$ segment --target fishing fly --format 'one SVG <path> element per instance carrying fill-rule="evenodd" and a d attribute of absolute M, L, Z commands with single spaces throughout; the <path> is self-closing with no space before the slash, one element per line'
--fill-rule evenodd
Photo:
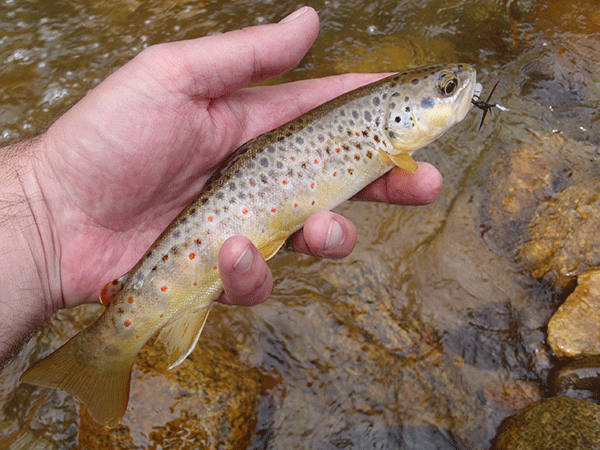
<path fill-rule="evenodd" d="M 499 83 L 499 79 L 492 89 L 486 101 L 482 101 L 479 95 L 475 95 L 473 99 L 471 99 L 471 103 L 476 107 L 483 110 L 483 115 L 478 130 L 480 130 L 484 123 L 485 118 L 489 110 L 491 115 L 491 109 L 495 107 L 503 111 L 509 111 L 509 108 L 503 106 L 498 104 L 493 104 L 489 103 L 494 92 L 496 88 Z"/>

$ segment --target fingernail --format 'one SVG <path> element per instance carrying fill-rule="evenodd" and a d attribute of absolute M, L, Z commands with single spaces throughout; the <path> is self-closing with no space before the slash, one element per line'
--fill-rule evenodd
<path fill-rule="evenodd" d="M 251 267 L 253 263 L 254 256 L 252 251 L 248 245 L 246 248 L 243 253 L 242 253 L 232 267 L 239 273 L 244 273 L 248 271 Z"/>
<path fill-rule="evenodd" d="M 343 236 L 343 230 L 341 226 L 337 221 L 332 219 L 330 223 L 326 239 L 325 250 L 330 250 L 338 246 L 342 240 Z"/>
<path fill-rule="evenodd" d="M 280 21 L 279 23 L 285 23 L 290 22 L 296 19 L 302 15 L 308 10 L 308 6 L 305 6 L 301 8 L 292 13 Z"/>

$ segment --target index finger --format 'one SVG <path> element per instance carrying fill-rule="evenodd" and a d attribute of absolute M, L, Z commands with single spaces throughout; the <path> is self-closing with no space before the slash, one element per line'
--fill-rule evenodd
<path fill-rule="evenodd" d="M 424 162 L 418 162 L 419 169 L 415 172 L 411 173 L 396 167 L 386 174 L 368 185 L 351 199 L 356 200 L 382 202 L 400 205 L 423 205 L 431 203 L 438 198 L 442 190 L 442 177 L 439 171 L 431 164 Z"/>

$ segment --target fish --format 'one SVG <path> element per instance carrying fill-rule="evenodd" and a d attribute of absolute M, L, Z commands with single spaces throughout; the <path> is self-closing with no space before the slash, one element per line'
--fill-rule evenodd
<path fill-rule="evenodd" d="M 422 67 L 395 74 L 349 92 L 321 105 L 297 118 L 244 144 L 230 155 L 208 180 L 198 197 L 177 216 L 128 273 L 108 283 L 101 291 L 100 298 L 106 308 L 96 321 L 21 375 L 21 382 L 66 391 L 81 402 L 92 419 L 100 425 L 111 427 L 117 426 L 127 409 L 132 368 L 137 352 L 156 333 L 166 347 L 170 369 L 180 364 L 196 346 L 212 304 L 224 290 L 218 269 L 218 253 L 225 240 L 234 235 L 248 236 L 266 260 L 274 256 L 290 235 L 301 227 L 316 211 L 332 209 L 396 166 L 413 173 L 418 167 L 411 153 L 438 138 L 465 117 L 472 105 L 471 100 L 481 92 L 474 68 L 465 63 Z"/>

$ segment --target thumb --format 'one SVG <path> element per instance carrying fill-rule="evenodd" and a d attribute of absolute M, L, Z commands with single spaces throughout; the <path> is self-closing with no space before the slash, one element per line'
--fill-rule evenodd
<path fill-rule="evenodd" d="M 316 11 L 309 7 L 303 7 L 278 23 L 250 27 L 220 35 L 208 36 L 196 39 L 162 44 L 147 49 L 156 51 L 161 60 L 156 60 L 159 69 L 155 76 L 164 75 L 163 80 L 177 91 L 192 98 L 216 98 L 251 84 L 269 79 L 288 70 L 297 64 L 311 47 L 318 34 L 319 28 L 319 20 Z"/>

